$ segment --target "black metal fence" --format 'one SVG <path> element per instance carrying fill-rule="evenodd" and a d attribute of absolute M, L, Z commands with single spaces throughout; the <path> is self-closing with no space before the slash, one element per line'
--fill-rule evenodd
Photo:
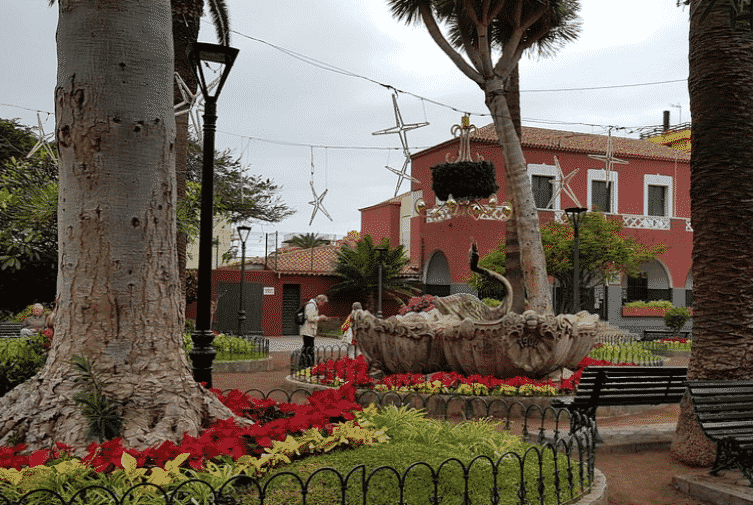
<path fill-rule="evenodd" d="M 460 505 L 483 504 L 561 504 L 571 501 L 588 490 L 594 474 L 593 457 L 593 436 L 587 431 L 529 448 L 522 454 L 510 451 L 493 458 L 485 455 L 477 456 L 466 464 L 456 458 L 450 458 L 435 466 L 419 461 L 402 470 L 385 464 L 369 470 L 364 464 L 357 465 L 344 474 L 336 469 L 327 467 L 316 469 L 308 477 L 284 470 L 258 479 L 242 475 L 233 477 L 216 488 L 205 480 L 191 478 L 170 489 L 147 483 L 137 484 L 120 493 L 102 486 L 90 486 L 79 490 L 68 498 L 48 489 L 36 489 L 12 500 L 0 492 L 0 503 L 11 505 L 85 504 L 108 505 L 143 504 L 157 505 L 188 504 L 288 505 L 298 503 L 313 504 L 456 504 Z"/>

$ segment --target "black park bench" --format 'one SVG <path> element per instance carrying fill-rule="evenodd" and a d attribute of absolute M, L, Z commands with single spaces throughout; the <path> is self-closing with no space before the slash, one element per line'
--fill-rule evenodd
<path fill-rule="evenodd" d="M 7 322 L 0 322 L 0 338 L 18 338 L 20 335 L 20 331 L 23 327 L 23 323 Z"/>
<path fill-rule="evenodd" d="M 699 423 L 703 431 L 709 439 L 717 443 L 716 460 L 710 472 L 713 476 L 722 470 L 736 467 L 748 480 L 753 488 L 753 381 L 723 380 L 703 381 L 687 381 L 689 394 Z"/>
<path fill-rule="evenodd" d="M 589 366 L 583 370 L 582 376 L 573 397 L 552 401 L 551 406 L 557 408 L 567 408 L 571 415 L 571 431 L 575 432 L 591 425 L 596 427 L 596 409 L 601 406 L 653 405 L 679 403 L 686 389 L 687 367 L 612 366 Z M 596 440 L 601 441 L 597 431 Z"/>

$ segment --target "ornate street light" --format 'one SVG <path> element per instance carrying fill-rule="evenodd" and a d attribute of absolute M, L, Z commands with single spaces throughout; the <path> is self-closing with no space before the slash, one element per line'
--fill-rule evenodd
<path fill-rule="evenodd" d="M 571 207 L 564 210 L 573 225 L 574 231 L 573 267 L 573 312 L 574 314 L 580 311 L 580 300 L 579 279 L 580 275 L 579 268 L 579 229 L 581 217 L 581 214 L 586 212 L 589 209 L 580 207 Z"/>
<path fill-rule="evenodd" d="M 194 346 L 189 354 L 193 365 L 193 376 L 195 381 L 207 383 L 208 388 L 212 386 L 212 363 L 217 352 L 211 345 L 214 338 L 211 328 L 211 292 L 212 258 L 214 149 L 216 124 L 216 109 L 217 99 L 222 89 L 239 50 L 231 47 L 206 43 L 194 43 L 188 50 L 188 59 L 199 84 L 205 103 L 203 134 L 203 155 L 198 270 L 197 314 L 195 330 L 191 336 Z M 213 95 L 210 94 L 204 74 L 204 64 L 211 63 L 223 64 L 221 76 Z"/>
<path fill-rule="evenodd" d="M 246 317 L 244 302 L 245 267 L 246 240 L 247 240 L 251 230 L 251 227 L 244 225 L 240 225 L 237 229 L 241 241 L 242 253 L 242 257 L 240 275 L 240 290 L 239 299 L 238 322 L 238 337 L 244 337 L 244 324 Z"/>
<path fill-rule="evenodd" d="M 379 265 L 378 266 L 378 273 L 379 277 L 378 282 L 378 304 L 377 308 L 376 317 L 380 319 L 382 318 L 382 285 L 383 263 L 383 259 L 388 250 L 386 247 L 376 247 L 373 249 L 377 252 Z"/>

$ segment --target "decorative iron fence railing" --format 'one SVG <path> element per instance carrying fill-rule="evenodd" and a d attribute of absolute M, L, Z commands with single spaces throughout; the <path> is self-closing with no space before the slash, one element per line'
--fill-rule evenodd
<path fill-rule="evenodd" d="M 521 454 L 511 451 L 496 456 L 478 455 L 466 463 L 452 457 L 435 466 L 419 460 L 402 469 L 387 465 L 373 466 L 357 465 L 345 473 L 330 467 L 317 468 L 307 476 L 289 471 L 281 471 L 259 478 L 237 475 L 216 486 L 190 472 L 177 486 L 167 488 L 151 483 L 141 483 L 121 491 L 98 485 L 87 486 L 64 495 L 49 489 L 38 489 L 16 496 L 0 489 L 0 503 L 10 505 L 72 505 L 76 504 L 99 505 L 189 505 L 219 504 L 236 505 L 342 504 L 374 505 L 379 504 L 492 504 L 496 505 L 555 504 L 569 503 L 587 491 L 594 477 L 593 455 L 594 445 L 592 433 L 585 430 L 573 436 L 531 447 Z"/>
<path fill-rule="evenodd" d="M 570 418 L 569 411 L 494 399 L 492 403 L 507 413 L 503 429 L 511 430 L 510 413 L 517 409 L 523 417 L 521 436 L 535 444 L 521 453 L 513 451 L 477 456 L 466 462 L 452 457 L 434 465 L 421 460 L 404 467 L 358 464 L 347 471 L 328 467 L 317 468 L 307 475 L 291 471 L 280 471 L 255 478 L 244 475 L 235 476 L 219 484 L 191 470 L 184 471 L 171 487 L 162 487 L 149 482 L 118 490 L 100 485 L 81 487 L 71 486 L 65 496 L 51 489 L 36 489 L 23 494 L 0 484 L 0 505 L 84 504 L 105 505 L 241 504 L 247 505 L 329 504 L 333 503 L 366 505 L 387 504 L 491 504 L 495 505 L 554 504 L 572 503 L 576 498 L 589 490 L 595 474 L 595 426 L 586 420 L 587 428 L 564 434 L 559 429 L 561 419 Z M 382 406 L 397 404 L 412 406 L 417 396 L 392 393 L 359 392 L 356 399 L 362 404 L 375 403 Z M 267 393 L 250 389 L 247 394 L 264 398 L 276 398 L 287 403 L 304 400 L 311 392 L 304 390 L 292 391 L 274 390 Z M 538 428 L 528 432 L 529 420 L 535 418 Z"/>

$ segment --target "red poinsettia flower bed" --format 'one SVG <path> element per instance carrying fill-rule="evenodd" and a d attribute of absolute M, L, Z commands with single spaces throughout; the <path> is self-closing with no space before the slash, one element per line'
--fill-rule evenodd
<path fill-rule="evenodd" d="M 429 382 L 440 381 L 442 386 L 451 390 L 456 389 L 462 384 L 472 385 L 477 384 L 483 384 L 490 391 L 496 388 L 506 386 L 517 388 L 525 385 L 540 386 L 549 386 L 563 394 L 574 391 L 579 383 L 582 373 L 582 369 L 588 366 L 600 366 L 615 365 L 634 366 L 634 363 L 613 363 L 607 360 L 597 360 L 586 357 L 579 363 L 577 370 L 569 379 L 557 380 L 537 380 L 526 377 L 516 377 L 508 379 L 499 379 L 492 376 L 482 376 L 478 374 L 467 376 L 454 372 L 438 372 L 428 375 L 413 373 L 406 373 L 389 375 L 377 380 L 368 375 L 368 364 L 361 354 L 356 358 L 342 358 L 335 360 L 329 360 L 316 366 L 311 369 L 311 376 L 319 376 L 320 383 L 338 385 L 344 383 L 352 384 L 356 387 L 364 387 L 373 388 L 382 384 L 389 389 L 409 388 Z"/>
<path fill-rule="evenodd" d="M 236 460 L 246 454 L 259 455 L 276 440 L 285 440 L 288 435 L 296 436 L 312 428 L 323 430 L 330 434 L 334 424 L 355 419 L 353 411 L 362 409 L 355 401 L 355 390 L 352 385 L 346 385 L 338 389 L 314 392 L 303 405 L 280 403 L 273 400 L 252 398 L 236 389 L 224 396 L 217 388 L 211 390 L 230 409 L 237 415 L 253 420 L 255 424 L 248 426 L 239 425 L 232 419 L 220 420 L 196 437 L 185 434 L 180 444 L 169 442 L 141 451 L 125 448 L 120 437 L 100 444 L 93 443 L 88 446 L 86 456 L 81 460 L 100 472 L 109 472 L 117 468 L 123 468 L 121 460 L 124 451 L 134 457 L 139 467 L 157 466 L 164 467 L 165 463 L 185 453 L 190 453 L 184 464 L 196 470 L 202 469 L 206 461 L 228 457 Z M 0 447 L 0 468 L 20 468 L 42 465 L 71 453 L 71 448 L 59 443 L 54 450 L 40 450 L 25 454 L 26 445 L 20 444 L 13 447 Z"/>

